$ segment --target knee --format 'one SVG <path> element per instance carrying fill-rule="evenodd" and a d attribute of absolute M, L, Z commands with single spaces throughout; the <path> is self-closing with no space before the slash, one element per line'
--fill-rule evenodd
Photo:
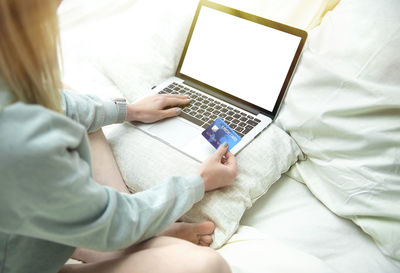
<path fill-rule="evenodd" d="M 200 264 L 197 265 L 197 270 L 195 270 L 195 272 L 226 273 L 231 273 L 231 270 L 228 264 L 225 260 L 219 253 L 212 249 L 207 247 L 198 247 L 197 251 L 198 253 L 198 257 L 197 262 L 198 260 Z"/>
<path fill-rule="evenodd" d="M 171 261 L 180 261 L 176 263 L 172 262 L 176 266 L 173 272 L 198 273 L 231 273 L 230 267 L 223 257 L 216 251 L 210 248 L 196 245 L 183 240 L 167 237 L 157 237 L 157 240 L 149 241 L 146 246 L 147 249 L 159 249 L 165 253 L 164 257 L 171 263 Z"/>

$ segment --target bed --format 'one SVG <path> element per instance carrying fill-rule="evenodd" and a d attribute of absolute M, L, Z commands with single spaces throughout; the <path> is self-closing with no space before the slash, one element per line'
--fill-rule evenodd
<path fill-rule="evenodd" d="M 400 2 L 393 0 L 376 1 L 272 0 L 219 0 L 218 2 L 261 16 L 307 30 L 309 38 L 281 111 L 273 126 L 284 131 L 301 150 L 302 156 L 297 156 L 289 170 L 282 168 L 282 173 L 262 189 L 262 193 L 245 204 L 233 234 L 218 249 L 236 273 L 265 272 L 374 272 L 400 273 L 400 52 Z M 96 94 L 106 99 L 125 96 L 131 102 L 148 93 L 151 87 L 174 74 L 198 0 L 115 0 L 84 1 L 70 0 L 63 3 L 60 10 L 64 64 L 64 82 L 80 92 Z M 186 158 L 163 143 L 157 143 L 128 124 L 107 126 L 105 131 L 125 180 L 135 184 L 147 169 L 134 156 L 146 156 L 143 146 L 153 145 L 156 153 L 172 154 L 182 161 L 174 170 L 178 172 L 184 166 Z M 170 172 L 161 168 L 158 175 L 141 179 L 154 180 Z M 264 171 L 254 163 L 258 171 Z"/>

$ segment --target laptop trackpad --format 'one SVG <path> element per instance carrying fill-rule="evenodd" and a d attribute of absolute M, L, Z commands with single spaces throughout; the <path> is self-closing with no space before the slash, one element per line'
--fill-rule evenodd
<path fill-rule="evenodd" d="M 175 146 L 179 147 L 183 147 L 201 134 L 201 129 L 195 127 L 179 119 L 174 118 L 159 122 L 150 128 L 149 127 L 148 132 L 156 137 L 161 139 Z"/>

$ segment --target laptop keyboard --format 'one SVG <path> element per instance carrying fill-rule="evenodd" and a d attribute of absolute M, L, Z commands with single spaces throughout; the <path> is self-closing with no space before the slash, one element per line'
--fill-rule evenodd
<path fill-rule="evenodd" d="M 185 86 L 176 83 L 172 83 L 167 87 L 160 91 L 159 94 L 171 94 L 188 95 L 191 100 L 190 104 L 182 107 L 181 117 L 186 119 L 205 129 L 207 128 L 219 117 L 233 129 L 238 135 L 242 137 L 255 127 L 255 126 L 262 121 L 248 114 L 219 101 L 213 99 Z"/>

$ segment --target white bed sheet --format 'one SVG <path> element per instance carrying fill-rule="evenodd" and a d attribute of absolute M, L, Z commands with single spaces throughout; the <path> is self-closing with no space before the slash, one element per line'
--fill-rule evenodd
<path fill-rule="evenodd" d="M 259 232 L 295 249 L 318 258 L 338 272 L 365 273 L 393 273 L 400 272 L 399 268 L 395 266 L 391 260 L 382 254 L 372 239 L 351 221 L 337 216 L 316 199 L 304 184 L 285 175 L 272 186 L 266 195 L 260 198 L 251 209 L 247 211 L 241 221 L 241 225 L 253 227 Z"/>
<path fill-rule="evenodd" d="M 233 273 L 265 273 L 269 272 L 290 273 L 339 273 L 325 262 L 318 258 L 283 243 L 272 236 L 258 231 L 257 229 L 247 226 L 240 226 L 237 233 L 232 237 L 227 244 L 217 251 L 226 259 L 229 264 Z"/>

